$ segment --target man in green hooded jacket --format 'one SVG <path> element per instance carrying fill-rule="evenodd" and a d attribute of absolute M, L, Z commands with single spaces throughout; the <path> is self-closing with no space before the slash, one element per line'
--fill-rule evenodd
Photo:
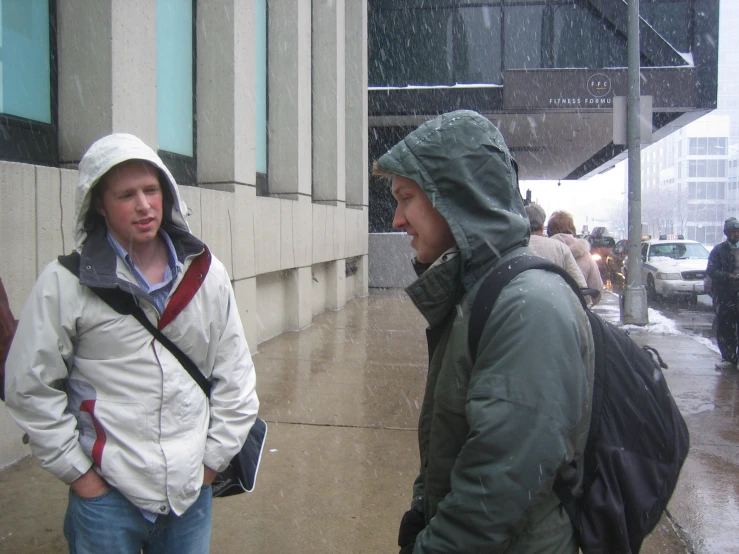
<path fill-rule="evenodd" d="M 528 253 L 529 225 L 518 187 L 516 167 L 499 131 L 488 119 L 470 110 L 447 113 L 421 125 L 375 162 L 375 173 L 392 179 L 392 192 L 398 203 L 392 226 L 411 235 L 418 279 L 405 290 L 428 322 L 429 369 L 419 424 L 420 473 L 414 484 L 411 508 L 403 517 L 398 538 L 402 553 L 578 553 L 572 525 L 552 487 L 557 475 L 579 488 L 582 475 L 582 456 L 589 426 L 594 357 L 592 333 L 585 313 L 575 294 L 560 276 L 543 270 L 528 270 L 515 277 L 502 291 L 485 324 L 474 364 L 468 346 L 469 314 L 479 287 L 486 275 L 515 256 Z"/>

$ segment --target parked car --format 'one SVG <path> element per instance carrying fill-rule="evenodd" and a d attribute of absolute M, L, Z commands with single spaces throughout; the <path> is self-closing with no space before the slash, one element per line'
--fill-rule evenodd
<path fill-rule="evenodd" d="M 680 239 L 678 240 L 652 240 L 642 241 L 641 252 L 643 262 L 642 277 L 649 298 L 656 299 L 663 297 L 683 297 L 692 300 L 697 300 L 697 295 L 706 293 L 704 283 L 709 251 L 701 244 L 695 241 Z"/>
<path fill-rule="evenodd" d="M 610 236 L 597 234 L 591 234 L 585 238 L 590 243 L 591 247 L 590 252 L 600 271 L 602 278 L 606 279 L 608 276 L 606 265 L 606 257 L 610 254 L 616 243 L 614 238 Z"/>
<path fill-rule="evenodd" d="M 625 280 L 625 275 L 622 268 L 628 255 L 628 239 L 622 239 L 616 243 L 612 250 L 606 255 L 605 262 L 605 268 L 606 276 L 612 280 L 617 279 Z"/>

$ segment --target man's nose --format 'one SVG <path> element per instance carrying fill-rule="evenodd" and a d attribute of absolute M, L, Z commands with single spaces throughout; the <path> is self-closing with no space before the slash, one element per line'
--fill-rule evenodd
<path fill-rule="evenodd" d="M 143 192 L 138 192 L 136 198 L 136 207 L 138 210 L 145 211 L 149 209 L 150 203 L 147 197 Z"/>
<path fill-rule="evenodd" d="M 407 222 L 399 204 L 396 208 L 394 216 L 392 223 L 393 228 L 398 229 L 405 229 Z"/>

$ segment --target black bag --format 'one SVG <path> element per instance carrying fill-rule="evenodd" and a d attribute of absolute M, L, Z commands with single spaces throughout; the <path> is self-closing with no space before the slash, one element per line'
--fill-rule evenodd
<path fill-rule="evenodd" d="M 267 433 L 267 424 L 261 418 L 257 417 L 242 448 L 231 461 L 226 469 L 218 474 L 211 485 L 213 497 L 224 497 L 253 491 Z M 131 294 L 117 288 L 87 287 L 120 315 L 132 315 L 166 348 L 173 354 L 183 367 L 201 388 L 206 397 L 210 399 L 211 384 L 187 355 L 150 322 Z M 79 278 L 80 253 L 75 252 L 66 256 L 61 256 L 57 259 L 65 268 Z"/>
<path fill-rule="evenodd" d="M 560 274 L 577 294 L 587 314 L 592 330 L 595 349 L 595 370 L 591 422 L 584 457 L 584 477 L 582 494 L 575 498 L 571 493 L 574 483 L 565 483 L 558 476 L 553 487 L 571 518 L 583 554 L 637 554 L 645 537 L 655 528 L 673 492 L 689 449 L 689 435 L 687 427 L 672 397 L 661 370 L 667 367 L 653 348 L 640 348 L 626 333 L 602 319 L 588 308 L 577 284 L 565 270 L 538 256 L 521 255 L 490 274 L 480 288 L 471 311 L 468 342 L 473 362 L 485 322 L 501 290 L 518 274 L 529 269 L 543 269 Z"/>

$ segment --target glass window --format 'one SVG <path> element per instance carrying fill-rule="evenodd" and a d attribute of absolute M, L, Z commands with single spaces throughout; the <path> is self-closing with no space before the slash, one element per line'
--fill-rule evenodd
<path fill-rule="evenodd" d="M 711 177 L 716 177 L 718 168 L 717 160 L 705 160 L 706 166 L 706 176 Z"/>
<path fill-rule="evenodd" d="M 690 11 L 689 0 L 641 0 L 639 7 L 640 16 L 646 20 L 668 42 L 680 52 L 687 52 L 691 51 L 692 38 L 690 34 Z"/>
<path fill-rule="evenodd" d="M 696 171 L 696 176 L 699 177 L 705 177 L 707 173 L 706 165 L 706 160 L 697 160 L 695 161 Z"/>
<path fill-rule="evenodd" d="M 466 7 L 421 4 L 416 7 L 398 3 L 378 9 L 370 9 L 368 20 L 368 41 L 369 59 L 368 78 L 370 86 L 445 85 L 482 83 L 487 84 L 502 84 L 501 14 L 500 1 L 491 1 L 482 6 Z M 417 52 L 428 52 L 430 55 L 418 56 Z"/>
<path fill-rule="evenodd" d="M 483 6 L 479 7 L 460 8 L 452 18 L 451 25 L 451 59 L 453 71 L 453 78 L 456 83 L 469 83 L 502 84 L 501 48 L 501 11 L 499 7 Z"/>
<path fill-rule="evenodd" d="M 0 0 L 1 5 L 0 14 L 2 21 L 0 28 L 0 112 L 45 123 L 52 124 L 49 13 L 49 0 Z"/>
<path fill-rule="evenodd" d="M 695 155 L 705 155 L 707 147 L 707 137 L 701 137 L 694 140 L 696 145 L 695 151 Z"/>
<path fill-rule="evenodd" d="M 551 52 L 551 46 L 545 48 L 544 36 L 549 42 L 552 38 L 543 24 L 544 5 L 525 5 L 523 6 L 506 6 L 505 13 L 505 69 L 524 69 L 548 67 L 552 67 Z"/>
<path fill-rule="evenodd" d="M 158 145 L 160 150 L 188 157 L 194 157 L 194 103 L 193 72 L 194 50 L 193 23 L 193 0 L 157 0 L 157 32 L 157 115 Z"/>
<path fill-rule="evenodd" d="M 554 67 L 596 68 L 601 67 L 627 67 L 627 43 L 626 38 L 615 31 L 613 27 L 590 11 L 579 5 L 558 5 L 550 8 L 553 12 L 553 17 L 551 25 L 553 36 L 553 44 Z"/>
<path fill-rule="evenodd" d="M 0 158 L 7 160 L 48 165 L 55 165 L 58 161 L 56 125 L 56 56 L 55 3 L 49 0 L 0 0 Z"/>
<path fill-rule="evenodd" d="M 370 65 L 368 69 L 369 86 L 392 86 L 453 84 L 451 72 L 447 59 L 451 52 L 447 37 L 450 19 L 453 10 L 430 7 L 423 9 L 404 8 L 370 11 L 368 19 L 368 45 Z M 423 56 L 412 55 L 419 52 L 430 52 L 434 55 Z"/>

